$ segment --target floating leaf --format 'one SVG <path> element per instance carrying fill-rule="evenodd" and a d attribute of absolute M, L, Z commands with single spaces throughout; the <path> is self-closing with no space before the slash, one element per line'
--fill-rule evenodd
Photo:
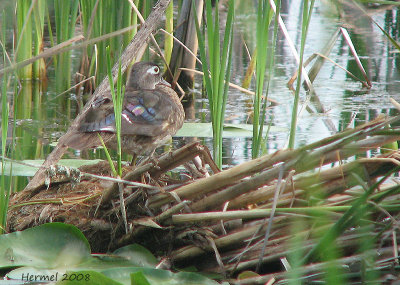
<path fill-rule="evenodd" d="M 149 267 L 155 267 L 158 263 L 158 261 L 156 257 L 148 250 L 142 246 L 138 244 L 132 244 L 115 250 L 113 254 L 115 254 L 119 256 L 124 258 L 132 263 L 142 267 L 146 266 Z"/>
<path fill-rule="evenodd" d="M 82 233 L 75 226 L 61 223 L 49 223 L 22 231 L 20 231 L 4 235 L 0 235 L 0 268 L 22 266 L 33 266 L 41 268 L 51 268 L 70 266 L 80 263 L 90 257 L 90 247 L 88 242 Z"/>
<path fill-rule="evenodd" d="M 148 282 L 153 285 L 167 285 L 178 284 L 193 285 L 197 284 L 208 285 L 216 285 L 220 283 L 207 278 L 197 273 L 183 272 L 174 273 L 170 271 L 158 269 L 148 268 L 110 268 L 101 272 L 113 280 L 120 282 L 124 284 L 132 284 L 127 282 L 130 280 L 132 274 L 136 272 L 141 272 Z M 225 282 L 221 284 L 227 284 L 229 283 Z"/>
<path fill-rule="evenodd" d="M 36 160 L 25 160 L 16 162 L 12 162 L 12 176 L 33 176 L 41 165 L 43 164 L 44 160 L 40 159 Z M 88 165 L 95 164 L 103 160 L 98 159 L 94 160 L 74 159 L 61 159 L 57 164 L 68 167 L 77 168 L 84 165 Z M 9 175 L 10 173 L 11 162 L 6 160 L 5 165 L 5 172 L 4 170 L 5 175 Z"/>
<path fill-rule="evenodd" d="M 175 137 L 212 137 L 212 127 L 211 123 L 184 123 L 183 127 L 176 133 Z M 223 137 L 225 138 L 246 137 L 251 138 L 253 135 L 253 126 L 250 124 L 224 124 L 223 131 Z M 270 132 L 286 132 L 287 129 L 279 127 L 271 126 Z M 266 135 L 266 129 L 263 134 Z"/>
<path fill-rule="evenodd" d="M 134 244 L 123 247 L 110 254 L 101 254 L 91 255 L 89 245 L 83 234 L 74 226 L 61 223 L 49 223 L 23 231 L 0 235 L 0 269 L 15 267 L 19 267 L 6 274 L 7 278 L 17 280 L 28 281 L 33 277 L 31 281 L 56 282 L 60 284 L 155 284 L 208 284 L 213 285 L 218 283 L 199 274 L 186 272 L 174 273 L 166 270 L 154 269 L 158 263 L 157 258 L 149 251 L 140 245 Z"/>

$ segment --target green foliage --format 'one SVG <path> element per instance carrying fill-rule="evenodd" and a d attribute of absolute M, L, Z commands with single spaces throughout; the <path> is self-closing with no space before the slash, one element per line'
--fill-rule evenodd
<path fill-rule="evenodd" d="M 121 63 L 119 60 L 119 64 L 117 82 L 117 89 L 115 92 L 112 73 L 111 60 L 110 49 L 108 46 L 106 50 L 107 60 L 107 68 L 108 76 L 113 103 L 114 107 L 115 121 L 117 141 L 117 161 L 118 165 L 117 170 L 117 174 L 120 178 L 122 175 L 122 167 L 121 163 L 122 159 L 121 140 L 121 124 L 122 108 L 124 97 L 125 88 L 122 84 Z"/>
<path fill-rule="evenodd" d="M 24 176 L 28 177 L 34 175 L 39 167 L 43 164 L 44 160 L 42 159 L 31 159 L 33 160 L 26 159 L 28 160 L 16 161 L 4 161 L 4 172 L 6 176 L 10 175 L 15 176 Z M 88 160 L 84 159 L 61 159 L 58 163 L 58 165 L 67 167 L 72 168 L 78 168 L 81 166 L 95 164 L 103 160 L 96 159 L 92 159 Z"/>
<path fill-rule="evenodd" d="M 99 37 L 132 25 L 136 27 L 122 35 L 107 39 L 97 43 L 96 47 L 93 45 L 89 45 L 86 50 L 87 57 L 82 58 L 83 71 L 85 76 L 96 75 L 96 83 L 99 84 L 107 74 L 107 53 L 106 48 L 110 46 L 112 62 L 114 62 L 118 55 L 118 51 L 124 48 L 130 41 L 136 33 L 137 15 L 133 12 L 129 1 L 122 1 L 106 0 L 102 1 L 92 0 L 79 0 L 82 11 L 82 19 L 84 35 L 88 39 Z M 137 5 L 139 1 L 136 0 L 132 2 Z M 85 65 L 90 62 L 89 66 Z"/>
<path fill-rule="evenodd" d="M 33 43 L 34 48 L 33 55 L 36 56 L 40 54 L 43 50 L 43 45 L 44 45 L 43 41 L 44 25 L 44 18 L 46 10 L 46 0 L 39 0 L 35 2 L 33 9 L 34 27 L 35 25 L 34 34 L 34 45 Z M 45 74 L 46 72 L 46 68 L 45 63 L 43 58 L 33 63 L 33 77 L 38 79 L 42 79 L 46 78 Z"/>
<path fill-rule="evenodd" d="M 58 44 L 62 43 L 72 38 L 74 34 L 75 30 L 76 20 L 78 15 L 78 11 L 79 1 L 77 0 L 66 1 L 60 0 L 55 0 L 54 2 L 56 41 L 57 45 Z M 60 93 L 70 88 L 71 84 L 71 52 L 67 51 L 60 54 L 56 56 L 55 66 L 55 70 L 56 84 L 57 92 Z M 68 108 L 69 110 L 69 103 Z"/>
<path fill-rule="evenodd" d="M 1 153 L 2 157 L 1 162 L 1 172 L 0 195 L 0 234 L 2 233 L 6 225 L 8 204 L 8 201 L 10 193 L 10 189 L 7 185 L 6 180 L 6 174 L 7 172 L 5 168 L 6 146 L 7 145 L 9 116 L 9 105 L 7 93 L 8 85 L 8 74 L 5 74 L 2 79 L 1 94 Z M 5 31 L 6 25 L 5 18 L 3 18 L 3 27 L 1 37 L 2 42 L 5 42 Z M 3 57 L 2 61 L 4 66 L 6 63 L 6 51 L 3 44 L 2 46 L 3 50 Z M 8 173 L 12 172 L 10 170 Z"/>
<path fill-rule="evenodd" d="M 351 208 L 347 210 L 339 220 L 327 231 L 324 234 L 319 240 L 315 246 L 307 253 L 303 260 L 304 263 L 309 260 L 314 258 L 319 255 L 323 255 L 324 249 L 332 246 L 336 239 L 339 235 L 352 226 L 356 226 L 363 217 L 368 214 L 371 207 L 367 202 L 367 201 L 375 190 L 387 179 L 387 177 L 396 172 L 400 169 L 398 166 L 394 171 L 388 173 L 382 178 L 377 182 L 372 185 L 367 189 L 365 189 L 365 193 L 353 202 Z M 383 196 L 378 199 L 374 201 L 377 203 L 385 197 Z M 361 186 L 364 182 L 360 179 Z M 400 187 L 396 186 L 395 185 L 395 189 L 399 189 Z"/>
<path fill-rule="evenodd" d="M 268 0 L 258 0 L 257 19 L 256 41 L 257 51 L 255 55 L 256 61 L 256 90 L 253 105 L 253 132 L 252 153 L 252 157 L 256 158 L 259 152 L 262 135 L 259 134 L 264 122 L 264 117 L 260 117 L 261 105 L 264 87 L 264 83 L 267 61 L 267 56 L 268 50 L 272 50 L 269 46 L 269 32 L 268 28 L 270 24 L 272 17 L 270 5 Z M 264 98 L 266 103 L 267 97 Z"/>
<path fill-rule="evenodd" d="M 29 0 L 18 0 L 17 3 L 16 15 L 17 21 L 17 39 L 15 53 L 16 61 L 22 61 L 32 57 L 32 20 L 30 12 L 30 7 L 33 1 Z M 32 79 L 32 65 L 28 65 L 18 70 L 18 74 L 21 79 Z"/>
<path fill-rule="evenodd" d="M 88 242 L 82 233 L 74 226 L 62 223 L 49 223 L 23 231 L 0 236 L 0 269 L 13 269 L 5 275 L 9 278 L 19 280 L 23 277 L 36 276 L 40 278 L 57 278 L 58 284 L 81 284 L 85 281 L 91 284 L 208 284 L 219 284 L 198 274 L 185 272 L 175 273 L 165 270 L 155 269 L 158 261 L 148 250 L 137 244 L 133 244 L 120 248 L 109 255 L 91 255 Z M 64 277 L 65 281 L 61 282 Z"/>
<path fill-rule="evenodd" d="M 257 17 L 256 40 L 256 51 L 254 56 L 256 65 L 256 89 L 253 106 L 253 129 L 252 152 L 252 157 L 255 158 L 259 156 L 260 149 L 262 148 L 262 142 L 266 140 L 263 137 L 263 131 L 265 119 L 269 87 L 270 81 L 272 77 L 272 73 L 274 66 L 275 47 L 276 43 L 278 27 L 278 18 L 280 14 L 280 0 L 275 1 L 277 4 L 275 16 L 273 39 L 271 43 L 269 39 L 269 28 L 273 15 L 273 11 L 268 0 L 261 0 L 258 2 Z M 269 61 L 269 72 L 267 80 L 267 87 L 264 95 L 264 84 L 267 65 L 267 61 Z"/>
<path fill-rule="evenodd" d="M 87 261 L 90 257 L 90 248 L 89 244 L 82 233 L 74 226 L 61 223 L 50 223 L 29 229 L 22 232 L 16 232 L 0 236 L 0 268 L 27 266 L 33 266 L 39 268 L 57 268 L 61 266 L 68 267 Z"/>
<path fill-rule="evenodd" d="M 136 284 L 149 285 L 151 284 L 147 279 L 143 273 L 143 272 L 138 271 L 140 272 L 137 272 L 131 273 L 131 276 L 132 284 Z"/>
<path fill-rule="evenodd" d="M 165 29 L 168 33 L 173 34 L 174 27 L 173 26 L 173 7 L 174 9 L 173 1 L 171 1 L 168 6 L 166 12 L 166 16 Z M 164 46 L 164 56 L 167 63 L 168 65 L 170 61 L 172 53 L 173 45 L 174 40 L 172 36 L 168 35 L 165 35 Z"/>
<path fill-rule="evenodd" d="M 222 51 L 220 45 L 219 24 L 219 14 L 218 9 L 212 10 L 211 1 L 206 1 L 207 38 L 207 49 L 204 37 L 200 29 L 200 25 L 195 17 L 195 21 L 199 45 L 199 49 L 202 62 L 203 75 L 203 79 L 209 102 L 209 106 L 213 130 L 213 148 L 214 160 L 220 168 L 222 165 L 222 133 L 225 115 L 225 111 L 230 77 L 231 72 L 233 32 L 234 14 L 234 0 L 230 0 L 228 10 L 222 49 Z M 198 15 L 195 10 L 195 15 Z"/>
<path fill-rule="evenodd" d="M 293 104 L 291 124 L 289 140 L 288 148 L 294 148 L 296 132 L 297 124 L 298 109 L 300 93 L 302 79 L 303 65 L 304 49 L 305 47 L 307 34 L 310 21 L 315 0 L 305 0 L 303 3 L 302 26 L 301 40 L 300 49 L 300 57 L 298 65 L 297 80 L 294 103 Z"/>
<path fill-rule="evenodd" d="M 7 84 L 8 76 L 4 75 L 3 78 L 2 91 L 1 89 L 2 98 L 1 111 L 2 115 L 1 128 L 1 152 L 2 156 L 1 165 L 1 173 L 0 196 L 0 235 L 5 227 L 6 223 L 8 203 L 8 199 L 10 194 L 9 189 L 6 185 L 6 173 L 5 165 L 6 149 L 8 129 L 9 104 L 7 98 Z"/>

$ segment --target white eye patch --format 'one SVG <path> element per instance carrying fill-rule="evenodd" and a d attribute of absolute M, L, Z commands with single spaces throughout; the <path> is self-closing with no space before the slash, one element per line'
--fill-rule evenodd
<path fill-rule="evenodd" d="M 155 75 L 159 74 L 160 70 L 158 66 L 154 66 L 150 68 L 147 70 L 147 73 Z"/>

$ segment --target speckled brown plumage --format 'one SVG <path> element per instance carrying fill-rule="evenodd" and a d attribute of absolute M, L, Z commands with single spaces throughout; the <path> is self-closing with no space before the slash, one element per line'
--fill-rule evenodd
<path fill-rule="evenodd" d="M 156 64 L 149 62 L 140 62 L 134 64 L 131 69 L 130 75 L 125 92 L 121 124 L 121 143 L 123 152 L 128 152 L 135 156 L 139 154 L 150 152 L 162 144 L 178 131 L 182 126 L 184 119 L 184 111 L 178 96 L 174 91 L 162 78 L 160 69 Z M 83 149 L 96 147 L 102 144 L 97 136 L 97 133 L 101 135 L 107 147 L 116 149 L 117 144 L 115 126 L 115 121 L 113 104 L 110 96 L 105 96 L 93 102 L 89 110 L 79 123 L 76 133 L 72 135 L 66 142 L 67 146 L 77 149 Z"/>

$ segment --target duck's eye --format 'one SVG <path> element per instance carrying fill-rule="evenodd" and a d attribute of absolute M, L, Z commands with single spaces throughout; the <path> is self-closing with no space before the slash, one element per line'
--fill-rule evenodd
<path fill-rule="evenodd" d="M 158 66 L 154 66 L 150 68 L 149 68 L 147 72 L 151 74 L 155 74 L 153 75 L 159 74 L 160 70 Z"/>

